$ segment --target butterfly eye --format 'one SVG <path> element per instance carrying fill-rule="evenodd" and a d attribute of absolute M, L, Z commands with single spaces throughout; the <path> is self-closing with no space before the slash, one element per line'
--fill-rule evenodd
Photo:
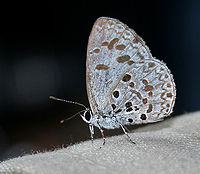
<path fill-rule="evenodd" d="M 90 123 L 91 118 L 92 114 L 91 111 L 87 110 L 86 110 L 82 116 L 81 114 L 82 119 L 87 123 Z"/>
<path fill-rule="evenodd" d="M 86 120 L 89 121 L 90 121 L 91 117 L 90 112 L 86 112 L 85 115 L 84 115 Z"/>

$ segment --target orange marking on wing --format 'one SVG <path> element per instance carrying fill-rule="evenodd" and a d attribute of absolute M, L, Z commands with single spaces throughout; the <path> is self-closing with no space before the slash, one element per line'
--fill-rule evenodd
<path fill-rule="evenodd" d="M 118 38 L 113 38 L 115 39 L 111 40 L 108 46 L 108 50 L 109 48 L 111 50 L 116 42 L 120 41 L 119 40 Z"/>
<path fill-rule="evenodd" d="M 125 56 L 120 56 L 116 59 L 118 63 L 123 63 L 129 60 L 130 58 L 130 56 L 128 55 L 123 55 Z"/>
<path fill-rule="evenodd" d="M 110 68 L 106 65 L 102 64 L 98 64 L 97 66 L 96 64 L 96 69 L 99 70 L 106 70 Z"/>
<path fill-rule="evenodd" d="M 99 53 L 100 52 L 100 48 L 99 50 L 98 48 L 93 51 L 95 53 Z"/>
<path fill-rule="evenodd" d="M 115 48 L 118 50 L 124 50 L 126 46 L 123 44 L 119 44 L 121 45 L 117 45 Z"/>

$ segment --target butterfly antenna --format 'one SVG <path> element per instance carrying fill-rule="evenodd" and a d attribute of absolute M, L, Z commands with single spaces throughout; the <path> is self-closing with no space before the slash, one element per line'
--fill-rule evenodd
<path fill-rule="evenodd" d="M 85 108 L 85 110 L 88 110 L 88 108 L 84 105 L 80 103 L 72 101 L 70 101 L 62 99 L 52 96 L 51 96 L 48 98 L 55 100 L 69 103 L 75 104 L 81 106 Z"/>
<path fill-rule="evenodd" d="M 80 111 L 77 113 L 73 115 L 66 119 L 60 121 L 60 123 L 64 123 L 64 121 L 67 121 L 73 118 L 82 112 L 86 110 L 81 110 L 83 111 Z"/>

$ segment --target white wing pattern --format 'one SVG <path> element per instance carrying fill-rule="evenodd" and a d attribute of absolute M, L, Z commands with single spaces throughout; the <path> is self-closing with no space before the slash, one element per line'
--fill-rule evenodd
<path fill-rule="evenodd" d="M 100 111 L 107 113 L 114 110 L 116 117 L 127 117 L 131 118 L 134 124 L 141 123 L 145 123 L 158 121 L 164 117 L 168 116 L 172 111 L 175 100 L 176 92 L 173 78 L 169 70 L 165 64 L 157 59 L 153 58 L 148 47 L 146 46 L 144 41 L 131 29 L 126 25 L 115 19 L 104 17 L 102 17 L 97 19 L 94 25 L 89 38 L 87 53 L 86 71 L 87 91 L 90 104 L 93 114 L 94 114 Z"/>

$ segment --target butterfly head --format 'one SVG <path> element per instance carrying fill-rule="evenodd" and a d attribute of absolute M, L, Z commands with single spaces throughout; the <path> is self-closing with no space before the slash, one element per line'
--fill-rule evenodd
<path fill-rule="evenodd" d="M 84 107 L 84 110 L 80 111 L 79 112 L 64 120 L 61 120 L 61 124 L 62 123 L 67 120 L 69 120 L 80 114 L 80 115 L 85 122 L 89 124 L 91 123 L 92 115 L 93 115 L 91 110 L 84 105 L 80 103 L 72 101 L 62 99 L 52 96 L 51 96 L 48 98 L 55 100 L 65 102 L 74 104 Z M 84 114 L 81 114 L 82 113 Z"/>
<path fill-rule="evenodd" d="M 92 117 L 93 115 L 90 109 L 87 108 L 84 112 L 85 113 L 81 114 L 82 119 L 87 123 L 90 124 L 91 122 Z"/>

